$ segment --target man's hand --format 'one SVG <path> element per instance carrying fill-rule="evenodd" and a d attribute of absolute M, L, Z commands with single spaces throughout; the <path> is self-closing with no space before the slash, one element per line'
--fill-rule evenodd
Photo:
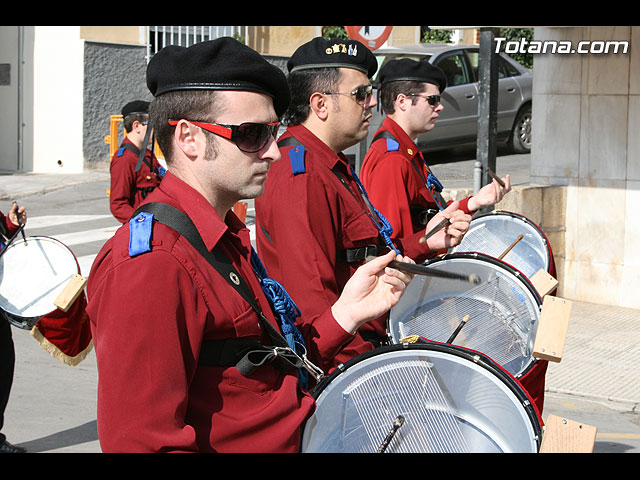
<path fill-rule="evenodd" d="M 385 255 L 374 258 L 360 267 L 356 271 L 346 284 L 340 297 L 332 307 L 333 316 L 345 330 L 354 334 L 360 326 L 371 320 L 379 317 L 388 311 L 397 304 L 413 276 L 388 267 L 389 262 L 393 260 L 415 263 L 410 259 L 391 251 Z"/>
<path fill-rule="evenodd" d="M 23 206 L 18 208 L 18 204 L 14 201 L 8 215 L 9 220 L 16 226 L 25 225 L 27 220 L 26 208 Z"/>
<path fill-rule="evenodd" d="M 450 248 L 458 245 L 468 230 L 471 220 L 471 216 L 459 209 L 459 201 L 454 201 L 444 210 L 435 215 L 426 226 L 425 235 L 446 217 L 451 222 L 427 240 L 427 244 L 432 251 L 437 251 Z"/>
<path fill-rule="evenodd" d="M 473 211 L 476 211 L 482 208 L 494 205 L 500 202 L 507 193 L 511 190 L 510 175 L 507 174 L 502 180 L 505 186 L 501 186 L 497 180 L 493 178 L 492 182 L 486 185 L 479 190 L 476 195 L 470 198 L 468 204 L 468 208 Z"/>

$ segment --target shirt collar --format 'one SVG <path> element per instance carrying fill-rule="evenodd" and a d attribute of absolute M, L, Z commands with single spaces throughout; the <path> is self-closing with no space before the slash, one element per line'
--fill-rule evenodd
<path fill-rule="evenodd" d="M 229 211 L 224 221 L 205 197 L 184 181 L 167 171 L 158 189 L 171 199 L 169 203 L 186 213 L 195 225 L 207 249 L 211 251 L 226 233 L 235 237 L 245 246 L 250 248 L 250 234 L 248 229 L 245 225 L 233 212 Z"/>
<path fill-rule="evenodd" d="M 391 132 L 400 145 L 400 152 L 407 155 L 411 158 L 421 151 L 419 149 L 413 141 L 399 124 L 391 118 L 387 116 L 384 120 L 379 130 L 380 131 L 385 130 Z"/>
<path fill-rule="evenodd" d="M 287 128 L 287 132 L 298 140 L 307 148 L 311 148 L 318 153 L 317 158 L 322 162 L 330 169 L 334 168 L 336 165 L 340 165 L 344 168 L 348 169 L 348 158 L 342 153 L 336 153 L 319 138 L 306 127 L 300 124 L 296 125 L 292 125 Z"/>

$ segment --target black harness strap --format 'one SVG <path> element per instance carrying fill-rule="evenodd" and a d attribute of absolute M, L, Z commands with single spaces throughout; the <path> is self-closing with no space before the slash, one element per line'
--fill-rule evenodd
<path fill-rule="evenodd" d="M 285 338 L 266 318 L 262 312 L 248 286 L 217 244 L 211 252 L 207 249 L 199 233 L 190 218 L 179 210 L 167 204 L 156 202 L 141 205 L 134 214 L 133 218 L 142 212 L 153 214 L 155 220 L 166 225 L 186 238 L 191 244 L 251 306 L 257 314 L 273 345 L 265 346 L 259 342 L 252 340 L 237 338 L 218 340 L 207 340 L 203 342 L 199 364 L 213 366 L 236 366 L 241 373 L 246 376 L 253 372 L 257 367 L 276 360 L 275 364 L 285 371 L 289 371 L 304 367 L 302 359 L 289 348 Z"/>

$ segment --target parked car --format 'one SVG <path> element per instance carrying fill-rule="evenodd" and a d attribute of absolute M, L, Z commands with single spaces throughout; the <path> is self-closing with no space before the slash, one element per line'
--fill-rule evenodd
<path fill-rule="evenodd" d="M 417 144 L 424 151 L 439 150 L 476 142 L 478 123 L 479 45 L 425 44 L 408 46 L 381 48 L 374 51 L 379 63 L 378 72 L 389 60 L 401 58 L 412 58 L 418 60 L 426 60 L 440 67 L 447 74 L 448 85 L 442 96 L 441 101 L 444 107 L 437 121 L 434 129 L 419 136 Z M 531 136 L 532 72 L 507 55 L 500 52 L 497 57 L 498 67 L 497 141 L 505 141 L 512 153 L 529 153 L 531 148 Z M 375 109 L 366 145 L 369 145 L 374 133 L 382 122 L 383 114 Z M 361 144 L 346 152 L 360 160 L 364 146 Z M 377 83 L 377 73 L 372 80 L 373 84 Z"/>

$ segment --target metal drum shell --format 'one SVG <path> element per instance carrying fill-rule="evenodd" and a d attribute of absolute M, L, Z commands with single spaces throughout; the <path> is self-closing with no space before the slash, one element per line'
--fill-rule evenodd
<path fill-rule="evenodd" d="M 80 273 L 80 266 L 73 252 L 64 244 L 55 238 L 46 236 L 28 236 L 24 239 L 16 239 L 8 246 L 0 259 L 0 308 L 9 322 L 18 328 L 31 330 L 41 317 L 56 310 L 54 301 L 74 274 Z"/>
<path fill-rule="evenodd" d="M 377 440 L 364 450 L 343 442 L 336 430 L 343 424 L 347 424 L 339 411 L 333 408 L 345 395 L 341 390 L 349 389 L 380 365 L 385 366 L 392 362 L 419 361 L 428 364 L 452 409 L 450 413 L 455 419 L 458 427 L 464 430 L 464 440 L 469 443 L 468 453 L 499 453 L 504 452 L 535 453 L 539 450 L 542 433 L 542 420 L 529 395 L 511 375 L 482 353 L 456 346 L 432 342 L 384 346 L 360 355 L 340 366 L 321 382 L 312 393 L 317 403 L 316 411 L 306 424 L 303 432 L 302 453 L 374 453 L 377 446 Z M 389 452 L 416 453 L 441 453 L 438 449 L 432 450 L 417 448 L 410 445 L 404 450 L 391 442 Z M 393 415 L 380 428 L 377 437 L 380 441 L 391 426 Z M 447 434 L 440 438 L 444 443 L 449 442 Z M 406 415 L 408 425 L 412 418 L 410 413 Z M 386 392 L 391 398 L 396 392 Z M 430 406 L 425 404 L 425 410 L 430 410 Z"/>
<path fill-rule="evenodd" d="M 487 270 L 496 275 L 500 274 L 505 280 L 512 283 L 510 291 L 514 298 L 513 303 L 520 302 L 518 315 L 511 314 L 510 326 L 515 325 L 514 330 L 521 333 L 523 347 L 527 352 L 532 350 L 542 305 L 542 299 L 527 277 L 512 266 L 488 255 L 476 252 L 461 252 L 442 255 L 425 262 L 424 265 L 434 268 L 462 265 L 475 271 L 455 272 L 469 274 L 478 274 L 482 283 L 478 286 L 462 282 L 440 278 L 416 276 L 407 288 L 398 304 L 391 309 L 387 318 L 387 330 L 390 343 L 397 344 L 406 336 L 417 335 L 431 341 L 445 343 L 456 326 L 448 323 L 450 319 L 439 316 L 429 324 L 429 330 L 403 332 L 404 324 L 409 316 L 411 321 L 417 316 L 422 315 L 429 319 L 441 312 L 424 313 L 424 307 L 433 304 L 438 308 L 449 298 L 463 297 L 467 299 L 473 299 L 474 291 L 487 284 Z M 504 368 L 517 379 L 525 375 L 536 365 L 537 359 L 529 355 L 518 357 L 510 366 L 502 353 L 498 355 L 484 348 L 488 341 L 484 338 L 477 336 L 469 341 L 465 340 L 472 324 L 470 319 L 453 342 L 459 346 L 482 352 Z M 496 319 L 507 308 L 503 307 L 494 315 Z M 436 327 L 441 325 L 451 328 L 445 332 Z M 484 308 L 483 298 L 479 298 L 478 303 Z M 464 314 L 460 314 L 455 322 L 460 322 Z M 483 310 L 480 315 L 490 315 Z"/>
<path fill-rule="evenodd" d="M 524 234 L 523 238 L 501 260 L 511 265 L 530 278 L 541 268 L 555 277 L 555 268 L 553 256 L 548 238 L 537 224 L 523 215 L 507 211 L 493 211 L 474 216 L 467 231 L 460 244 L 450 250 L 449 253 L 473 252 L 482 253 L 497 258 L 516 240 L 519 234 Z"/>

